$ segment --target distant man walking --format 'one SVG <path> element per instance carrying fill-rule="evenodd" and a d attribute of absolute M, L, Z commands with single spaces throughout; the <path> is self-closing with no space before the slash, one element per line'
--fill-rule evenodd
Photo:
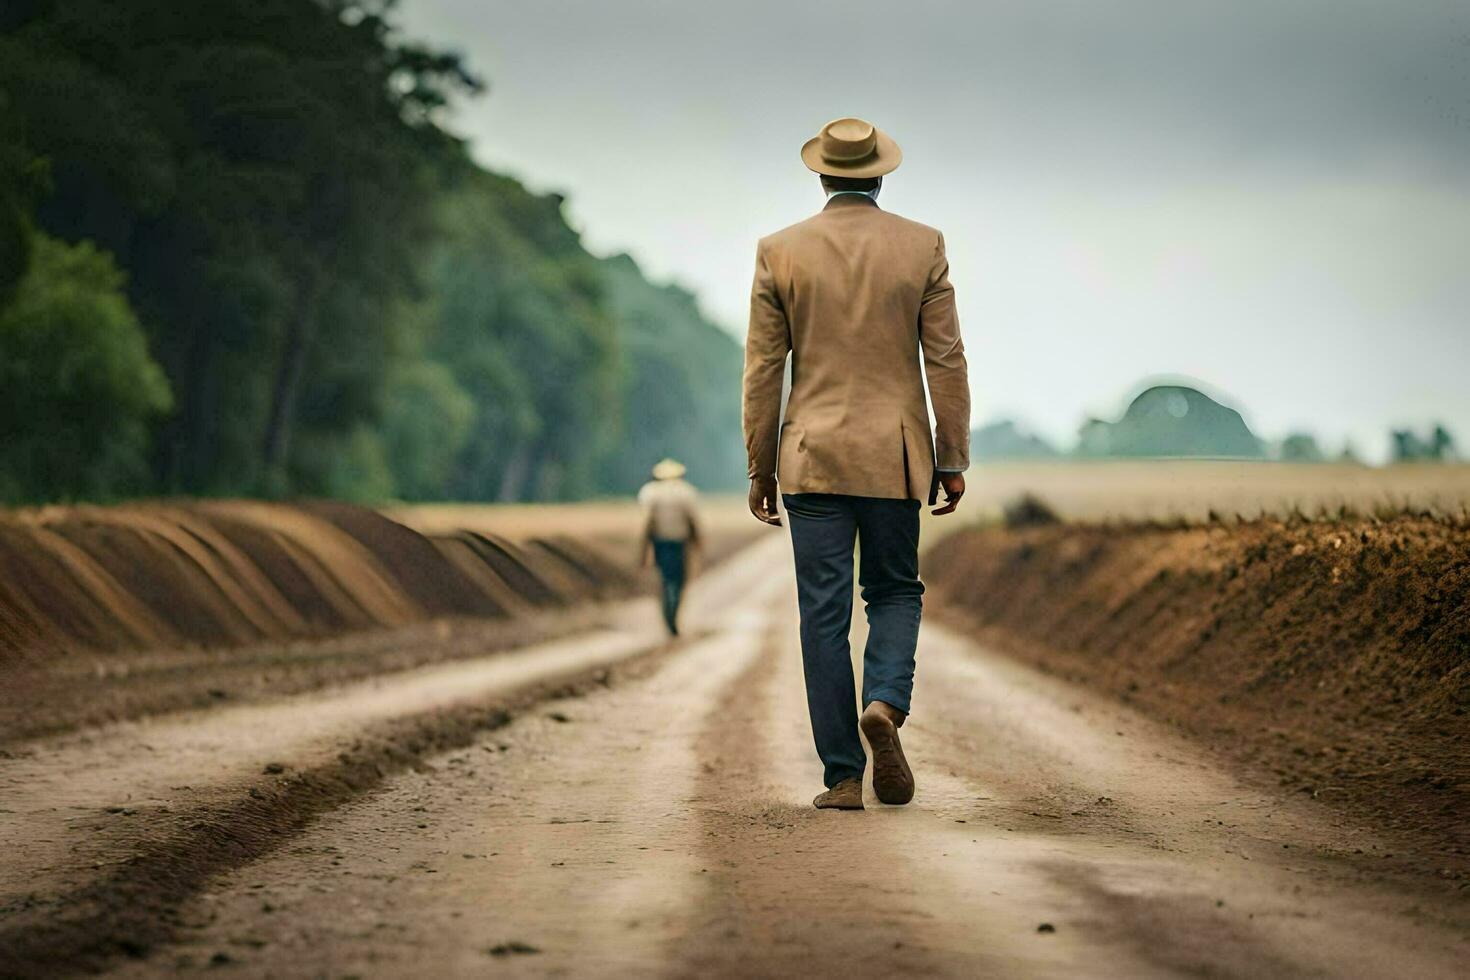
<path fill-rule="evenodd" d="M 661 594 L 663 615 L 670 635 L 678 635 L 677 618 L 692 550 L 699 546 L 699 531 L 696 513 L 698 495 L 694 487 L 683 479 L 686 467 L 673 459 L 664 459 L 652 468 L 653 479 L 640 488 L 638 499 L 646 514 L 643 542 L 643 565 L 647 565 L 651 556 L 658 568 L 661 579 Z"/>
<path fill-rule="evenodd" d="M 969 385 L 943 238 L 937 230 L 884 211 L 876 203 L 883 176 L 899 166 L 902 151 L 888 135 L 862 119 L 842 118 L 829 123 L 801 148 L 802 161 L 819 176 L 829 202 L 814 216 L 759 241 L 744 368 L 743 413 L 752 514 L 768 524 L 778 524 L 778 477 L 794 549 L 804 669 L 811 722 L 828 789 L 813 800 L 818 808 L 861 809 L 865 758 L 858 727 L 873 750 L 875 792 L 882 803 L 905 804 L 914 794 L 914 779 L 897 735 L 909 712 L 923 590 L 917 560 L 920 500 L 935 505 L 940 484 L 946 501 L 934 514 L 953 513 L 964 491 L 969 439 Z M 862 543 L 859 578 L 870 629 L 864 655 L 861 721 L 857 713 L 849 646 L 855 541 Z M 780 419 L 784 365 L 790 353 L 792 381 L 784 422 Z M 935 436 L 931 438 L 924 377 L 935 418 Z"/>

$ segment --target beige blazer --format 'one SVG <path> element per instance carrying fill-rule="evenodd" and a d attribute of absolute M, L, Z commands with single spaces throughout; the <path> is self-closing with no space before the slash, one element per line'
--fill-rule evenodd
<path fill-rule="evenodd" d="M 819 214 L 759 241 L 744 366 L 743 418 L 750 477 L 776 473 L 782 493 L 812 492 L 936 501 L 936 469 L 964 470 L 968 465 L 970 399 L 966 364 L 942 235 L 934 229 L 884 211 L 865 195 L 835 195 Z M 792 365 L 792 384 L 784 421 L 780 419 L 784 366 L 789 351 Z M 925 374 L 935 419 L 933 438 L 925 401 Z"/>

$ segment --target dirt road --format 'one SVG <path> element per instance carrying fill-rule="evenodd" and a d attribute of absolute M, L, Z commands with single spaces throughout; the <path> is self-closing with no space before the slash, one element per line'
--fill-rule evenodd
<path fill-rule="evenodd" d="M 93 879 L 126 880 L 138 860 L 155 860 L 166 815 L 210 803 L 231 817 L 230 801 L 290 772 L 315 772 L 397 716 L 448 718 L 529 687 L 624 663 L 610 683 L 522 706 L 510 723 L 465 735 L 311 812 L 308 823 L 264 828 L 272 837 L 207 866 L 163 905 L 167 927 L 102 964 L 128 978 L 206 971 L 244 976 L 815 976 L 903 974 L 961 976 L 1461 976 L 1470 949 L 1463 908 L 1446 910 L 1406 882 L 1374 877 L 1343 855 L 1383 845 L 1356 828 L 1340 826 L 1309 800 L 1276 798 L 1121 706 L 1014 664 L 937 627 L 924 627 L 913 720 L 903 731 L 920 789 L 910 807 L 814 812 L 808 802 L 821 785 L 805 716 L 787 544 L 773 536 L 702 580 L 690 603 L 690 640 L 652 652 L 651 609 L 641 605 L 595 634 L 526 651 L 386 677 L 365 685 L 40 743 L 4 769 L 7 860 L 0 882 L 0 952 L 26 929 L 56 923 L 54 942 L 76 942 L 89 925 L 74 904 L 99 901 Z M 97 828 L 132 820 L 128 832 Z"/>

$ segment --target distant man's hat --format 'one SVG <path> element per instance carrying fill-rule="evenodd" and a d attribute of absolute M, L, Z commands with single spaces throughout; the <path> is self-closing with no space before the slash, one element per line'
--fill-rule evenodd
<path fill-rule="evenodd" d="M 670 458 L 665 458 L 656 464 L 652 470 L 652 474 L 655 479 L 662 480 L 678 479 L 686 473 L 686 467 L 681 463 Z"/>
<path fill-rule="evenodd" d="M 845 116 L 827 123 L 818 135 L 805 143 L 801 152 L 803 161 L 808 168 L 816 173 L 829 176 L 859 178 L 879 177 L 895 170 L 902 161 L 902 152 L 896 142 L 884 132 L 865 120 Z"/>

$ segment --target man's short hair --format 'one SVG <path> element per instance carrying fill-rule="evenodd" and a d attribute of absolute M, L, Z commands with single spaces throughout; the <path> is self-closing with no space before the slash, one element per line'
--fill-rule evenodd
<path fill-rule="evenodd" d="M 848 191 L 867 192 L 873 190 L 881 185 L 881 177 L 856 178 L 826 175 L 820 175 L 822 185 L 830 191 Z"/>

